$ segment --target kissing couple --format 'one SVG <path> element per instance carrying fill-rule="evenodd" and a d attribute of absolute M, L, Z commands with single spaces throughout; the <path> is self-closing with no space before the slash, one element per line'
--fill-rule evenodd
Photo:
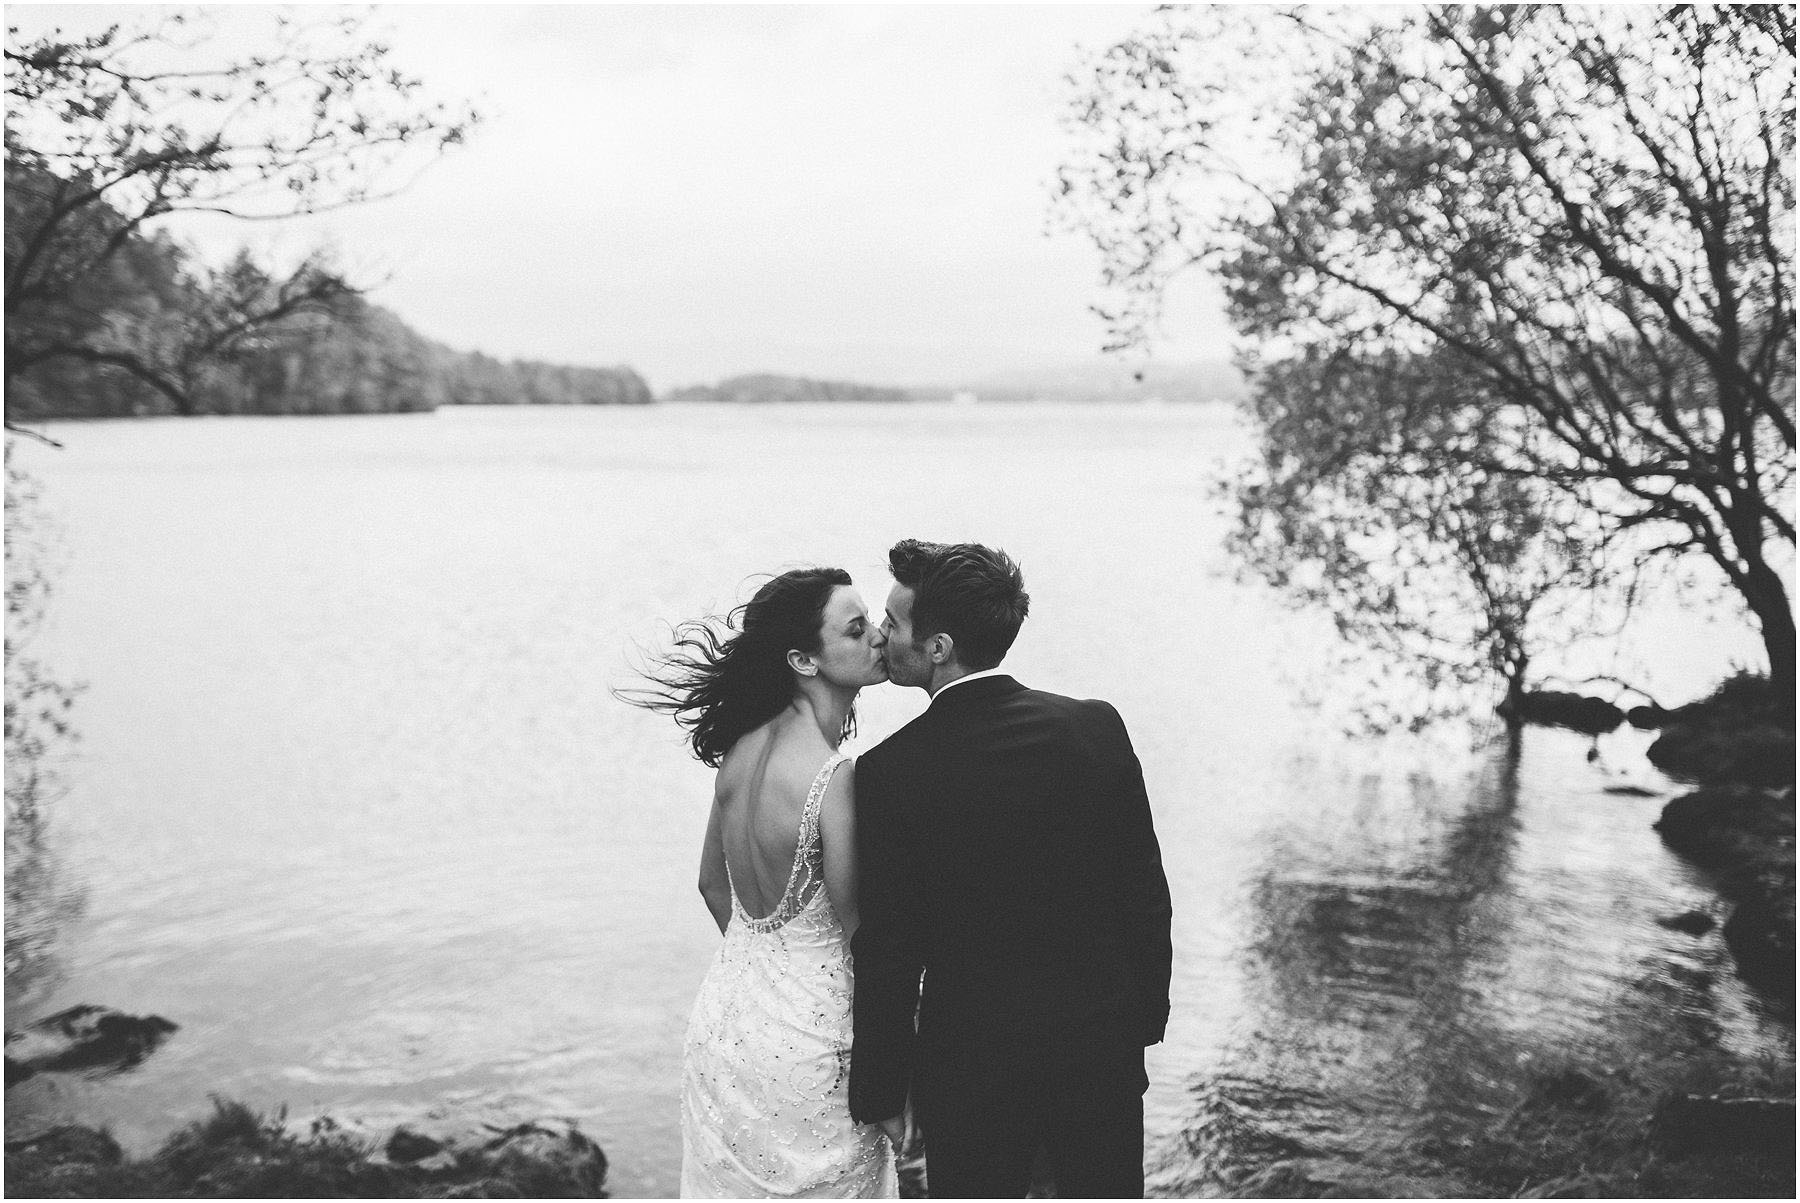
<path fill-rule="evenodd" d="M 1021 570 L 1004 552 L 973 543 L 939 544 L 907 539 L 888 553 L 894 584 L 878 626 L 842 569 L 804 568 L 773 577 L 730 619 L 685 622 L 648 674 L 655 687 L 626 698 L 677 717 L 699 759 L 718 770 L 700 865 L 699 890 L 725 938 L 698 995 L 685 1043 L 681 1093 L 683 1197 L 895 1197 L 897 1153 L 916 1127 L 924 1134 L 927 1184 L 935 1197 L 1024 1197 L 1037 1149 L 1046 1149 L 1062 1197 L 1142 1197 L 1144 1047 L 1161 1041 L 1169 1010 L 1171 902 L 1140 765 L 1121 718 L 1111 705 L 1029 689 L 999 669 L 1029 610 Z M 853 730 L 858 691 L 885 680 L 930 694 L 924 713 L 851 763 L 838 747 Z"/>

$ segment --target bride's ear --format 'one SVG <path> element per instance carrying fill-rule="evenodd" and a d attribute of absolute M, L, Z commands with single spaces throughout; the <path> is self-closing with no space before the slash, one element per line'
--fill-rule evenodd
<path fill-rule="evenodd" d="M 799 675 L 809 677 L 817 675 L 818 668 L 816 663 L 809 654 L 796 650 L 790 650 L 787 654 L 787 662 L 790 668 Z"/>

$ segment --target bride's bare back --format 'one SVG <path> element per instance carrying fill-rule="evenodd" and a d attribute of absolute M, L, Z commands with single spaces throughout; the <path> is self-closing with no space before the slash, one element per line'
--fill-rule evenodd
<path fill-rule="evenodd" d="M 740 904 L 752 918 L 765 918 L 779 907 L 795 861 L 803 813 L 809 790 L 822 765 L 835 751 L 811 725 L 776 720 L 744 736 L 723 758 L 715 782 L 715 805 L 725 859 Z"/>

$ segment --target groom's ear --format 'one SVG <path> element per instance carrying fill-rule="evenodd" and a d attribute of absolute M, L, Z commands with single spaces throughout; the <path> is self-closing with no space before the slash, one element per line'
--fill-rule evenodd
<path fill-rule="evenodd" d="M 809 654 L 796 650 L 790 650 L 786 657 L 788 665 L 794 672 L 807 677 L 816 676 L 818 671 L 817 664 Z"/>
<path fill-rule="evenodd" d="M 938 633 L 931 637 L 927 651 L 929 657 L 932 663 L 937 664 L 949 663 L 954 657 L 955 653 L 953 637 L 945 633 Z"/>

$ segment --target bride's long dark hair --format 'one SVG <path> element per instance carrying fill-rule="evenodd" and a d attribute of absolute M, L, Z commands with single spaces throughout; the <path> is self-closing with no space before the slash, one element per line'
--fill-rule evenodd
<path fill-rule="evenodd" d="M 792 699 L 797 689 L 786 658 L 790 649 L 816 653 L 821 649 L 823 613 L 835 588 L 852 584 L 850 574 L 838 568 L 804 568 L 781 573 L 762 585 L 750 601 L 722 618 L 713 615 L 676 625 L 672 649 L 654 656 L 644 672 L 650 687 L 616 690 L 615 695 L 630 704 L 671 715 L 690 732 L 689 740 L 696 758 L 715 768 L 738 739 L 777 715 Z M 854 707 L 846 718 L 843 737 L 854 733 Z"/>

